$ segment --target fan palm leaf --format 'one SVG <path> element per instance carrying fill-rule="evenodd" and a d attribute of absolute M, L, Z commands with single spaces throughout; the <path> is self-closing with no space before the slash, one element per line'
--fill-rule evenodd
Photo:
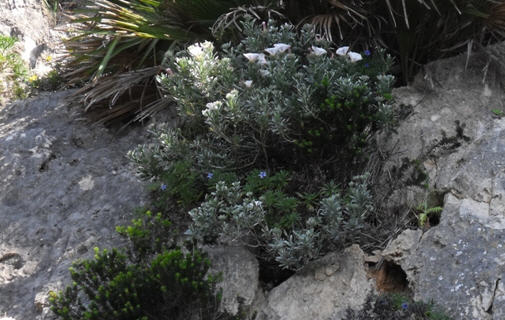
<path fill-rule="evenodd" d="M 76 29 L 75 35 L 65 42 L 67 52 L 64 65 L 66 81 L 71 84 L 87 84 L 78 92 L 79 102 L 86 104 L 86 110 L 91 110 L 96 107 L 107 106 L 109 111 L 112 105 L 125 99 L 117 99 L 118 92 L 124 94 L 132 90 L 123 90 L 127 84 L 121 81 L 121 88 L 109 85 L 126 72 L 133 86 L 140 83 L 131 78 L 145 76 L 146 72 L 134 72 L 135 70 L 158 66 L 166 50 L 175 45 L 210 38 L 210 28 L 219 16 L 227 12 L 232 7 L 257 2 L 252 0 L 90 0 L 85 7 L 71 18 Z M 139 106 L 154 105 L 150 99 L 156 99 L 156 94 L 146 96 L 139 100 Z"/>
<path fill-rule="evenodd" d="M 486 44 L 505 39 L 505 1 L 487 0 L 371 0 L 324 0 L 303 2 L 288 0 L 285 5 L 286 15 L 294 21 L 311 22 L 324 37 L 348 44 L 365 47 L 377 45 L 388 47 L 400 60 L 402 80 L 406 83 L 422 63 L 451 54 L 464 51 L 476 43 Z"/>

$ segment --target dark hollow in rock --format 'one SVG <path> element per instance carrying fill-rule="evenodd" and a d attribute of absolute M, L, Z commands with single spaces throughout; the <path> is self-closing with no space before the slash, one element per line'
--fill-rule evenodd
<path fill-rule="evenodd" d="M 406 296 L 411 296 L 409 285 L 406 274 L 401 267 L 393 262 L 388 261 L 384 261 L 373 267 L 372 266 L 371 275 L 374 279 L 375 278 L 378 291 L 382 292 L 391 293 L 400 293 L 408 295 Z"/>
<path fill-rule="evenodd" d="M 277 286 L 292 276 L 296 272 L 289 270 L 285 269 L 281 269 L 278 265 L 270 261 L 263 259 L 259 259 L 260 268 L 259 269 L 259 279 L 262 284 L 268 289 L 273 288 Z"/>
<path fill-rule="evenodd" d="M 16 253 L 8 253 L 0 257 L 0 264 L 4 264 L 11 265 L 15 268 L 13 269 L 19 269 L 23 267 L 24 263 L 24 262 L 20 255 Z"/>

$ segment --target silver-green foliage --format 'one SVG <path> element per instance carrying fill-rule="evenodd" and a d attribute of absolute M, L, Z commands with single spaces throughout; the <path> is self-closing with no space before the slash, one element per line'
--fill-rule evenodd
<path fill-rule="evenodd" d="M 128 157 L 136 166 L 137 171 L 143 179 L 159 178 L 165 172 L 171 169 L 175 162 L 182 160 L 186 160 L 190 159 L 191 151 L 189 145 L 178 130 L 172 129 L 165 129 L 159 128 L 151 132 L 155 139 L 149 144 L 140 145 L 136 148 L 128 152 Z"/>
<path fill-rule="evenodd" d="M 337 249 L 356 241 L 366 225 L 366 218 L 373 209 L 372 204 L 372 198 L 365 181 L 367 176 L 359 176 L 352 181 L 344 195 L 336 194 L 324 198 L 320 201 L 316 216 L 310 217 L 302 224 L 287 230 L 269 226 L 266 222 L 262 201 L 253 198 L 251 193 L 245 192 L 239 182 L 228 184 L 221 181 L 216 184 L 216 190 L 207 196 L 204 202 L 198 207 L 188 212 L 193 221 L 190 227 L 191 233 L 195 239 L 205 242 L 238 243 L 256 248 L 260 248 L 265 252 L 283 268 L 296 270 L 301 268 L 308 262 L 331 250 Z"/>
<path fill-rule="evenodd" d="M 344 55 L 336 55 L 328 42 L 317 37 L 312 27 L 307 26 L 297 33 L 292 25 L 286 24 L 278 27 L 271 23 L 262 26 L 248 19 L 243 26 L 244 40 L 236 46 L 225 44 L 218 55 L 212 43 L 206 42 L 190 46 L 187 50 L 166 58 L 166 72 L 157 78 L 161 88 L 168 98 L 176 102 L 178 112 L 188 132 L 199 137 L 199 143 L 192 143 L 199 150 L 196 155 L 205 154 L 200 163 L 213 168 L 223 166 L 222 159 L 226 158 L 232 167 L 241 168 L 260 164 L 264 166 L 277 157 L 297 158 L 297 152 L 322 155 L 333 151 L 335 145 L 351 149 L 361 144 L 371 132 L 376 129 L 385 117 L 381 115 L 389 108 L 390 93 L 393 77 L 385 73 L 392 61 L 379 50 L 361 61 L 355 61 Z M 284 46 L 282 50 L 274 50 L 276 45 Z"/>
<path fill-rule="evenodd" d="M 188 212 L 194 222 L 190 228 L 195 238 L 201 241 L 208 242 L 216 241 L 219 237 L 223 241 L 239 241 L 253 234 L 258 226 L 264 224 L 265 218 L 265 211 L 263 210 L 261 201 L 253 199 L 251 193 L 244 192 L 239 182 L 235 182 L 229 185 L 222 181 L 216 183 L 216 190 L 207 196 L 204 202 L 198 207 Z"/>

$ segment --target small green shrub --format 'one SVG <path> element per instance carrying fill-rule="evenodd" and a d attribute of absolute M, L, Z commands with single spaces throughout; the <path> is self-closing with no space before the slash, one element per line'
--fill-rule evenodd
<path fill-rule="evenodd" d="M 27 81 L 28 73 L 28 68 L 19 54 L 14 51 L 14 46 L 17 41 L 17 39 L 11 37 L 0 35 L 0 97 L 3 97 L 7 99 L 13 98 L 22 99 L 27 97 L 28 90 L 25 82 Z"/>
<path fill-rule="evenodd" d="M 505 116 L 505 114 L 502 110 L 498 109 L 492 109 L 491 111 L 493 114 L 494 115 L 499 118 L 503 118 L 501 117 Z"/>
<path fill-rule="evenodd" d="M 161 182 L 159 189 L 160 199 L 165 202 L 169 200 L 168 198 L 176 199 L 176 201 L 184 207 L 186 207 L 201 199 L 203 195 L 204 185 L 202 174 L 196 170 L 193 170 L 191 162 L 185 161 L 176 161 L 170 170 L 163 173 L 160 178 Z"/>
<path fill-rule="evenodd" d="M 397 294 L 392 295 L 370 295 L 361 311 L 352 310 L 351 308 L 347 309 L 345 320 L 402 320 L 406 319 L 419 320 L 450 320 L 451 318 L 446 315 L 433 305 L 421 302 L 414 302 L 407 298 Z"/>
<path fill-rule="evenodd" d="M 160 319 L 181 320 L 192 319 L 197 315 L 201 319 L 216 319 L 218 313 L 217 308 L 220 296 L 215 294 L 216 277 L 210 275 L 206 275 L 209 268 L 209 260 L 203 255 L 197 251 L 185 254 L 178 250 L 166 251 L 158 255 L 148 264 L 130 264 L 126 256 L 115 249 L 110 251 L 104 250 L 100 252 L 96 247 L 94 259 L 75 262 L 71 270 L 72 284 L 61 293 L 52 293 L 50 299 L 51 309 L 60 319 L 67 320 L 87 319 L 92 320 L 114 319 L 119 320 L 153 320 Z"/>
<path fill-rule="evenodd" d="M 60 74 L 58 70 L 58 66 L 54 66 L 57 68 L 50 71 L 44 76 L 40 78 L 38 77 L 29 78 L 28 80 L 31 87 L 39 90 L 48 91 L 52 91 L 62 87 L 63 85 L 63 79 Z"/>
<path fill-rule="evenodd" d="M 175 247 L 175 241 L 173 236 L 172 223 L 166 218 L 164 218 L 161 212 L 154 214 L 148 210 L 141 214 L 139 218 L 133 219 L 131 224 L 127 226 L 120 226 L 116 227 L 116 231 L 121 235 L 125 237 L 129 240 L 131 247 L 129 255 L 132 260 L 137 262 L 144 261 L 151 257 L 153 255 Z"/>
<path fill-rule="evenodd" d="M 438 206 L 434 207 L 428 207 L 427 203 L 426 202 L 421 204 L 414 210 L 417 211 L 418 217 L 418 223 L 420 227 L 424 227 L 429 220 L 429 219 L 435 217 L 437 221 L 438 220 L 439 220 L 441 212 L 443 211 L 443 207 Z"/>
<path fill-rule="evenodd" d="M 16 38 L 11 37 L 2 35 L 1 37 L 0 35 L 0 51 L 2 51 L 2 54 L 5 55 L 6 50 L 7 50 L 13 47 L 17 40 Z"/>

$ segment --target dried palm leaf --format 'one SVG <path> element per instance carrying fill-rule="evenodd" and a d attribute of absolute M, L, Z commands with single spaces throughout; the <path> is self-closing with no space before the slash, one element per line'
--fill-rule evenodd
<path fill-rule="evenodd" d="M 367 24 L 367 17 L 363 14 L 359 12 L 358 8 L 355 8 L 339 0 L 326 0 L 330 7 L 331 12 L 312 15 L 313 16 L 308 16 L 301 20 L 298 25 L 308 22 L 314 25 L 318 33 L 330 41 L 333 41 L 333 27 L 336 26 L 337 28 L 340 40 L 344 40 L 344 25 L 350 29 L 354 29 L 358 25 L 362 26 Z"/>
<path fill-rule="evenodd" d="M 230 8 L 229 12 L 226 13 L 220 16 L 213 25 L 211 29 L 213 35 L 217 35 L 221 36 L 227 31 L 229 31 L 233 28 L 242 33 L 242 29 L 239 22 L 244 16 L 249 15 L 256 19 L 261 20 L 263 16 L 267 19 L 285 19 L 285 16 L 278 11 L 268 6 L 257 5 L 255 6 L 241 6 L 234 8 Z"/>
<path fill-rule="evenodd" d="M 70 84 L 86 84 L 79 92 L 86 111 L 102 106 L 108 107 L 104 114 L 109 116 L 125 114 L 112 107 L 119 102 L 123 104 L 130 99 L 139 103 L 138 108 L 145 110 L 144 115 L 149 113 L 143 107 L 152 103 L 154 99 L 147 99 L 146 90 L 139 90 L 139 85 L 148 83 L 152 87 L 148 90 L 156 97 L 153 69 L 149 69 L 160 64 L 164 53 L 178 42 L 186 42 L 210 37 L 209 28 L 221 14 L 225 13 L 230 7 L 250 2 L 253 0 L 89 0 L 87 6 L 72 17 L 76 32 L 75 36 L 66 41 L 67 54 L 63 69 L 67 71 L 63 75 Z"/>

